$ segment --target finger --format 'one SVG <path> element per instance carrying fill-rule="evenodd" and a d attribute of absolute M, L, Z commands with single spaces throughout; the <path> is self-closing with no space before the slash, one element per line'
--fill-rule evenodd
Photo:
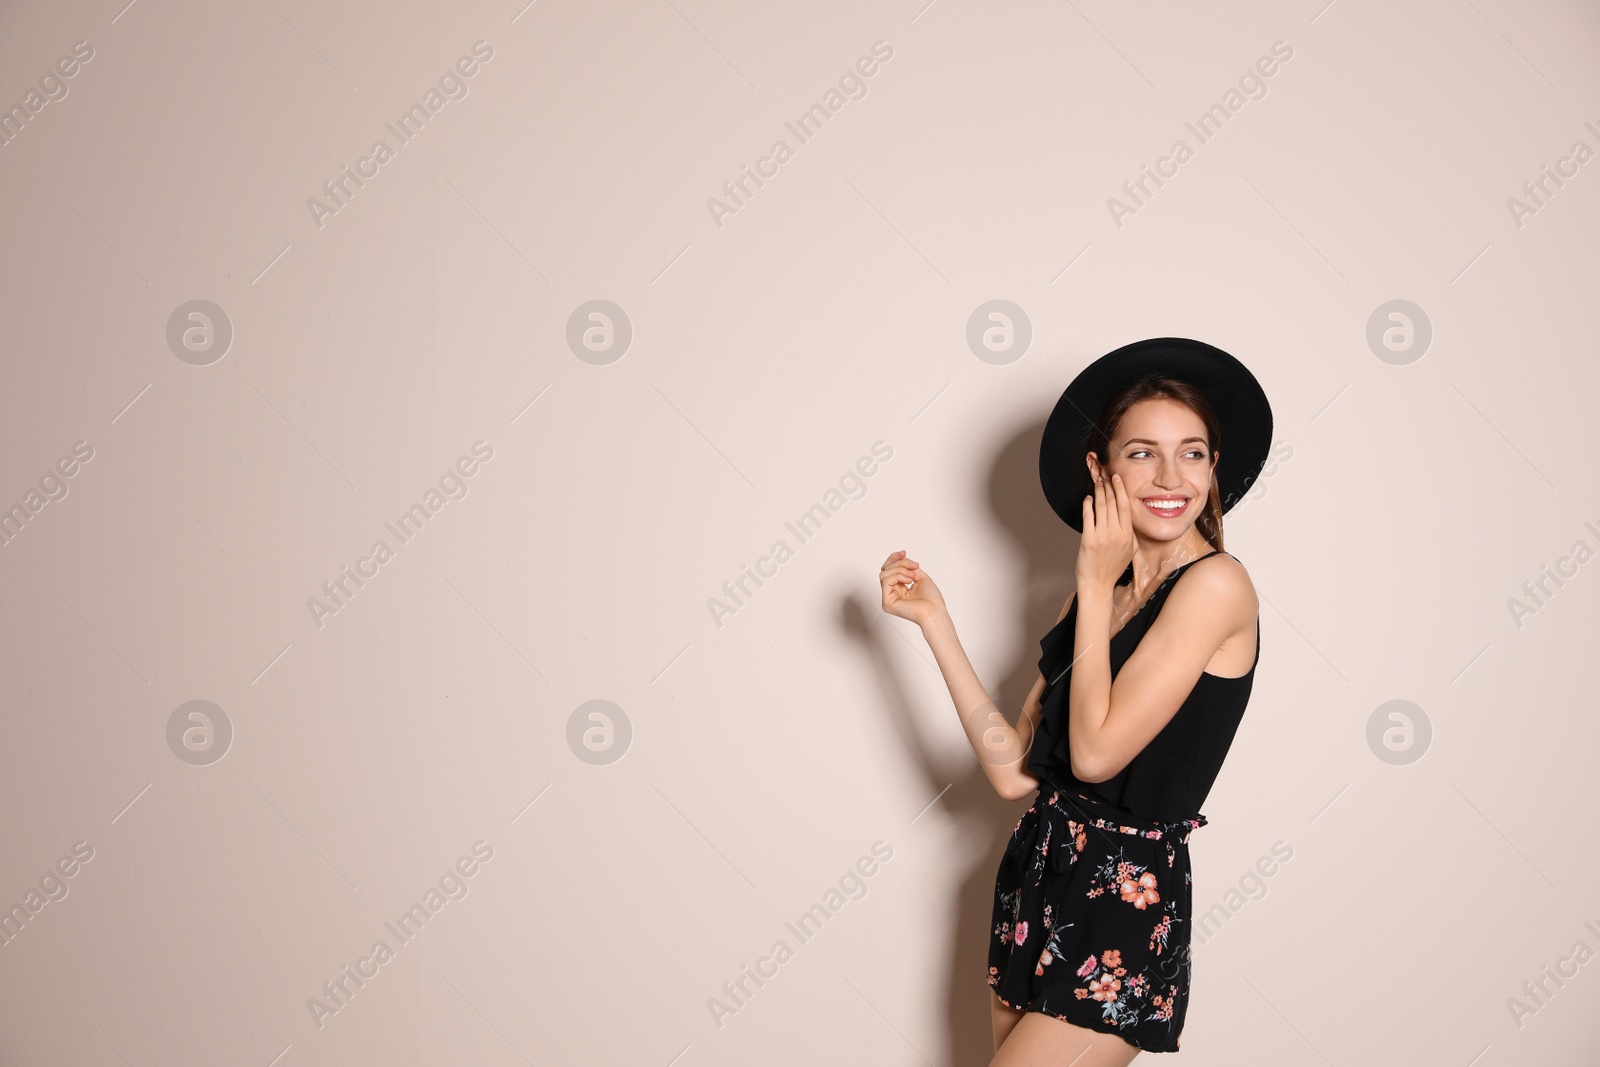
<path fill-rule="evenodd" d="M 896 583 L 903 586 L 914 583 L 918 576 L 898 562 L 885 572 L 882 580 L 886 583 Z"/>
<path fill-rule="evenodd" d="M 1119 525 L 1126 526 L 1130 524 L 1132 508 L 1131 501 L 1125 485 L 1118 475 L 1113 475 L 1113 489 L 1117 505 L 1117 511 L 1119 519 Z"/>

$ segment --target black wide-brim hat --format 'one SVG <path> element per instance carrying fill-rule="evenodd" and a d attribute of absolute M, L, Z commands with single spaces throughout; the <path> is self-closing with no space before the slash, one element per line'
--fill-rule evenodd
<path fill-rule="evenodd" d="M 1165 337 L 1137 341 L 1110 352 L 1090 364 L 1067 386 L 1046 423 L 1040 448 L 1040 476 L 1045 498 L 1061 519 L 1081 534 L 1083 498 L 1092 491 L 1084 456 L 1088 452 L 1091 427 L 1112 397 L 1136 380 L 1147 375 L 1176 378 L 1190 384 L 1206 397 L 1218 421 L 1220 439 L 1210 446 L 1221 453 L 1215 475 L 1223 513 L 1240 501 L 1259 475 L 1270 450 L 1273 423 L 1270 405 L 1256 377 L 1230 353 L 1190 338 Z"/>

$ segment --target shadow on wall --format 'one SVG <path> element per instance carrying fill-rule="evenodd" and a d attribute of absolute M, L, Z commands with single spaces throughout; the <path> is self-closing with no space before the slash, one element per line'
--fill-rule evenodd
<path fill-rule="evenodd" d="M 888 647 L 894 639 L 885 625 L 905 628 L 912 642 L 922 643 L 911 624 L 886 614 L 874 604 L 870 617 L 859 598 L 847 595 L 841 599 L 840 623 L 867 655 L 881 691 L 881 706 L 896 729 L 901 745 L 922 775 L 929 799 L 950 787 L 926 815 L 945 819 L 959 830 L 959 853 L 971 862 L 951 872 L 950 883 L 955 893 L 955 926 L 933 951 L 943 950 L 946 1030 L 943 1067 L 988 1062 L 994 1052 L 990 1013 L 991 994 L 985 982 L 995 879 L 1001 856 L 1016 821 L 1032 800 L 1005 801 L 995 793 L 972 751 L 964 751 L 952 760 L 931 749 L 920 729 L 943 713 L 959 736 L 953 705 L 946 694 L 937 709 L 912 709 Z M 1044 426 L 1042 419 L 1016 433 L 995 457 L 989 472 L 987 497 L 991 516 L 1019 548 L 1024 565 L 1018 587 L 1012 591 L 1021 630 L 1030 639 L 1019 643 L 997 691 L 989 692 L 1014 725 L 1038 673 L 1039 639 L 1054 625 L 1072 591 L 1078 534 L 1059 519 L 1043 497 L 1038 474 L 1039 449 Z M 938 582 L 939 561 L 921 558 L 909 544 L 910 555 L 925 564 Z M 979 676 L 992 679 L 996 672 L 980 665 Z"/>

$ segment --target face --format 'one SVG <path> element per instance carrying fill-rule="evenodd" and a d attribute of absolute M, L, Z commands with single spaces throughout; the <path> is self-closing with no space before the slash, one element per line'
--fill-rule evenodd
<path fill-rule="evenodd" d="M 1125 413 L 1116 429 L 1103 467 L 1092 454 L 1087 458 L 1091 472 L 1105 478 L 1119 473 L 1133 508 L 1133 522 L 1136 534 L 1154 540 L 1168 541 L 1183 535 L 1194 523 L 1206 503 L 1215 463 L 1207 448 L 1204 425 L 1197 414 L 1177 401 L 1161 398 L 1138 402 Z"/>

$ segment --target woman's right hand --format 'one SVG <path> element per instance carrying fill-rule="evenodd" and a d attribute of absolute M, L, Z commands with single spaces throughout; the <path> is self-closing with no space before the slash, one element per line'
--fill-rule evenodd
<path fill-rule="evenodd" d="M 890 555 L 880 570 L 880 584 L 882 591 L 882 607 L 885 612 L 923 626 L 933 619 L 949 615 L 942 595 L 929 576 L 902 550 Z"/>

